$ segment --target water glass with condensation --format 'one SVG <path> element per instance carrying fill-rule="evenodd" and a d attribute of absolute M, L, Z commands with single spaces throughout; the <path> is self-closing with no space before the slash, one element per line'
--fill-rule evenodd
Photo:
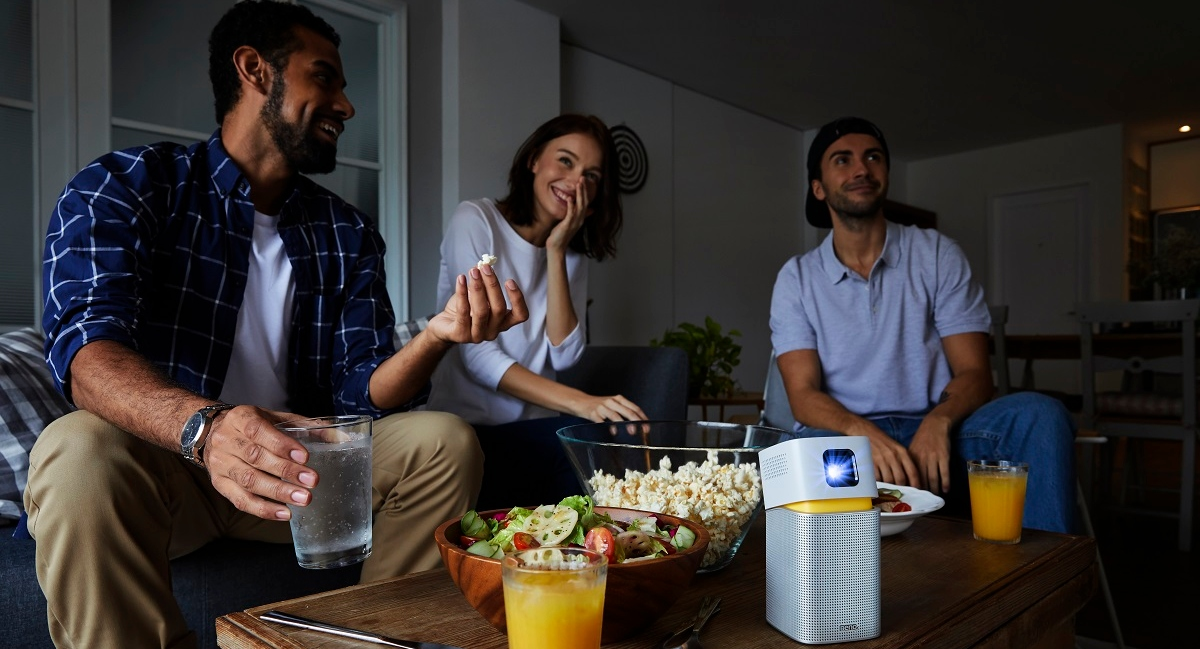
<path fill-rule="evenodd" d="M 290 523 L 297 561 L 301 567 L 317 569 L 341 567 L 358 563 L 370 556 L 372 549 L 372 448 L 371 444 L 372 420 L 369 416 L 326 416 L 280 423 L 275 426 L 304 445 L 310 455 L 306 465 L 318 474 L 318 484 L 310 489 L 311 499 L 307 506 L 288 504 L 291 514 Z"/>

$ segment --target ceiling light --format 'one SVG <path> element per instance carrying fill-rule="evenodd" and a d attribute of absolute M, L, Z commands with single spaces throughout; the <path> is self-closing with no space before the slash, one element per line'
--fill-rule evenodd
<path fill-rule="evenodd" d="M 1189 132 L 1192 128 L 1188 125 L 1184 125 L 1179 128 L 1179 132 L 1185 133 Z"/>

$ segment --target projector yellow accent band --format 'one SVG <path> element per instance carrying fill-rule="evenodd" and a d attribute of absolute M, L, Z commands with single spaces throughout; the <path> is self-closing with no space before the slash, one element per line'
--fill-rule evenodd
<path fill-rule="evenodd" d="M 864 511 L 872 508 L 872 499 L 868 497 L 859 497 L 857 498 L 846 498 L 803 501 L 788 504 L 784 506 L 791 510 L 806 513 L 836 513 L 841 512 Z"/>

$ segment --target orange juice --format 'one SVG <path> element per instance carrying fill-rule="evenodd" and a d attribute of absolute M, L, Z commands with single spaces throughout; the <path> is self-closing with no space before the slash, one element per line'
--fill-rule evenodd
<path fill-rule="evenodd" d="M 517 552 L 506 556 L 503 563 L 503 587 L 509 649 L 542 649 L 550 647 L 565 649 L 597 649 L 600 645 L 607 566 L 603 555 L 587 550 L 562 548 L 557 552 L 582 556 L 582 560 L 562 562 L 552 565 L 527 560 L 528 556 L 546 550 Z M 523 558 L 527 562 L 518 565 Z"/>
<path fill-rule="evenodd" d="M 1028 464 L 1001 461 L 991 462 L 971 461 L 968 465 L 969 486 L 974 536 L 977 540 L 1011 544 L 1020 542 L 1028 471 Z"/>

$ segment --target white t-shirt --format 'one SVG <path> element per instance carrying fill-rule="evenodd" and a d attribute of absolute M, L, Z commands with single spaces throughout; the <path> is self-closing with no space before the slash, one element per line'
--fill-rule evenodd
<path fill-rule="evenodd" d="M 501 282 L 514 279 L 524 294 L 529 310 L 529 320 L 502 333 L 495 341 L 454 346 L 434 372 L 428 408 L 457 414 L 472 424 L 491 425 L 552 416 L 556 413 L 497 391 L 500 380 L 514 362 L 534 373 L 555 381 L 556 372 L 573 366 L 582 355 L 585 345 L 585 314 L 587 295 L 587 257 L 569 250 L 566 259 L 569 290 L 579 325 L 557 346 L 551 345 L 546 335 L 548 280 L 546 248 L 535 246 L 521 237 L 503 217 L 491 198 L 461 202 L 452 217 L 441 245 L 441 261 L 438 285 L 438 307 L 444 306 L 452 294 L 457 275 L 468 272 L 485 252 L 497 256 L 493 269 Z"/>
<path fill-rule="evenodd" d="M 247 404 L 275 410 L 287 410 L 288 346 L 295 284 L 291 265 L 278 232 L 278 217 L 265 215 L 256 211 L 250 260 L 243 302 L 239 310 L 231 357 L 220 400 L 231 404 Z"/>

